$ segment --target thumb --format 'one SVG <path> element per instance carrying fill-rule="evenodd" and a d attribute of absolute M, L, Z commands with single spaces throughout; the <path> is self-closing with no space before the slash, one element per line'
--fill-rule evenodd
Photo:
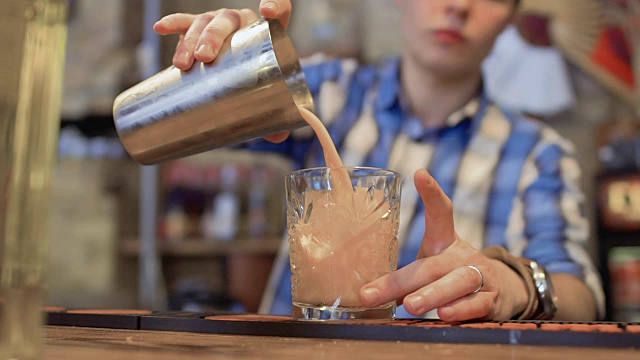
<path fill-rule="evenodd" d="M 414 183 L 424 205 L 425 211 L 425 232 L 421 246 L 418 254 L 418 258 L 422 258 L 436 255 L 442 252 L 454 242 L 456 237 L 454 227 L 452 202 L 444 192 L 433 177 L 424 169 L 419 169 L 414 175 Z"/>

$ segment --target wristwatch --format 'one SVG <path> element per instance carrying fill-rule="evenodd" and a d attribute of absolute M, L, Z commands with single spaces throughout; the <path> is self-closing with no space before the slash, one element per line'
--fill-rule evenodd
<path fill-rule="evenodd" d="M 526 308 L 519 314 L 514 317 L 515 320 L 547 320 L 552 319 L 557 311 L 556 301 L 557 301 L 551 278 L 544 266 L 532 260 L 510 254 L 503 246 L 489 246 L 481 251 L 487 258 L 498 260 L 506 264 L 518 274 L 523 280 L 529 296 Z"/>
<path fill-rule="evenodd" d="M 532 317 L 535 320 L 551 320 L 557 311 L 556 303 L 557 299 L 551 278 L 544 266 L 534 261 L 530 260 L 528 265 L 531 270 L 531 274 L 537 295 L 538 301 L 538 308 Z"/>

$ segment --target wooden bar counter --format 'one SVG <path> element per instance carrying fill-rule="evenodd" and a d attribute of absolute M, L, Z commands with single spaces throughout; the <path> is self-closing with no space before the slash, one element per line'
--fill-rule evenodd
<path fill-rule="evenodd" d="M 53 326 L 47 326 L 45 330 L 46 342 L 44 360 L 103 359 L 151 359 L 155 360 L 168 359 L 302 359 L 306 360 L 331 358 L 340 359 L 464 359 L 474 360 L 491 359 L 560 359 L 564 360 L 615 359 L 640 359 L 640 352 L 633 349 L 617 349 L 576 347 L 464 344 L 423 343 L 417 342 L 321 339 L 313 338 L 297 338 L 262 336 L 224 335 L 181 332 L 109 329 Z"/>
<path fill-rule="evenodd" d="M 298 359 L 334 358 L 357 359 L 497 359 L 607 359 L 640 359 L 640 323 L 584 323 L 527 321 L 488 322 L 449 324 L 437 320 L 419 319 L 401 319 L 381 321 L 337 321 L 323 322 L 295 321 L 289 317 L 249 314 L 165 312 L 109 310 L 80 310 L 50 309 L 46 315 L 44 359 L 154 359 Z"/>

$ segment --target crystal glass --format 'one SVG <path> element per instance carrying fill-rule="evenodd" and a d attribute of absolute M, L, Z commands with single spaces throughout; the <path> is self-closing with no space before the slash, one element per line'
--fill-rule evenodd
<path fill-rule="evenodd" d="M 292 272 L 292 288 L 293 316 L 297 319 L 320 320 L 375 319 L 392 319 L 395 314 L 395 301 L 376 308 L 366 308 L 360 303 L 359 290 L 363 285 L 397 269 L 399 213 L 402 179 L 400 174 L 384 169 L 361 167 L 343 167 L 339 168 L 316 168 L 300 170 L 289 174 L 285 179 L 287 203 L 287 223 L 290 247 L 290 260 Z"/>

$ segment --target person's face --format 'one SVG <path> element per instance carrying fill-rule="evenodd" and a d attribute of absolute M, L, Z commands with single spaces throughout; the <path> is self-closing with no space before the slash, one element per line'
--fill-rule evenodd
<path fill-rule="evenodd" d="M 516 0 L 399 0 L 403 10 L 403 30 L 406 43 L 407 55 L 413 58 L 420 66 L 443 75 L 462 75 L 478 71 L 484 59 L 490 52 L 496 38 L 510 21 L 514 13 Z"/>

